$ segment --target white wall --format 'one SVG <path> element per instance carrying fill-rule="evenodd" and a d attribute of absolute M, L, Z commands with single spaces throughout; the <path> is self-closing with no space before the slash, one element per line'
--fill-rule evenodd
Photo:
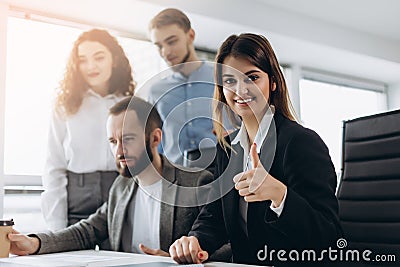
<path fill-rule="evenodd" d="M 4 185 L 4 132 L 3 128 L 5 123 L 5 95 L 6 63 L 6 56 L 7 34 L 7 23 L 8 5 L 0 3 L 0 71 L 0 89 L 0 218 L 4 217 L 3 216 L 3 207 Z"/>
<path fill-rule="evenodd" d="M 389 86 L 388 91 L 387 89 L 388 95 L 388 108 L 391 110 L 396 109 L 400 109 L 400 83 L 398 84 L 397 84 Z"/>

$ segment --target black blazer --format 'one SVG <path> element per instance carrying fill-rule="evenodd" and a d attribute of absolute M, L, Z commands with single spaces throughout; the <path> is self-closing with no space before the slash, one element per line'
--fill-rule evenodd
<path fill-rule="evenodd" d="M 243 150 L 239 144 L 231 146 L 237 153 L 228 150 L 227 153 L 218 145 L 217 149 L 215 179 L 219 179 L 218 186 L 213 186 L 210 196 L 215 198 L 215 194 L 223 195 L 223 197 L 205 206 L 197 218 L 189 234 L 198 238 L 202 248 L 210 253 L 230 239 L 232 250 L 232 262 L 264 265 L 273 264 L 279 267 L 282 262 L 277 260 L 276 253 L 279 249 L 287 250 L 286 259 L 291 249 L 321 249 L 331 247 L 336 250 L 336 240 L 343 235 L 338 218 L 338 205 L 335 193 L 337 181 L 335 171 L 327 147 L 316 133 L 276 113 L 272 122 L 266 138 L 261 148 L 260 159 L 264 167 L 271 175 L 284 183 L 287 187 L 287 195 L 283 210 L 279 218 L 270 208 L 271 201 L 266 201 L 249 203 L 248 208 L 247 228 L 248 236 L 244 232 L 239 223 L 240 216 L 238 207 L 239 195 L 232 180 L 234 175 L 243 171 Z M 275 250 L 272 263 L 268 258 L 264 260 L 258 260 L 257 253 L 266 247 L 268 251 Z M 234 139 L 238 131 L 227 137 L 227 141 Z"/>

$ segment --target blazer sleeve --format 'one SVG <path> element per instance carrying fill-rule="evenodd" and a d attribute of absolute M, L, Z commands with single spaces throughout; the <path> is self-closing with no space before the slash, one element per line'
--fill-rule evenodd
<path fill-rule="evenodd" d="M 106 201 L 98 210 L 87 219 L 81 221 L 67 228 L 55 232 L 41 233 L 35 234 L 40 240 L 41 246 L 37 254 L 42 254 L 75 250 L 94 249 L 96 245 L 108 238 L 107 219 L 107 211 L 108 207 Z"/>
<path fill-rule="evenodd" d="M 195 236 L 199 240 L 200 246 L 210 254 L 214 253 L 220 247 L 228 242 L 228 238 L 223 217 L 222 208 L 222 204 L 220 199 L 219 199 L 205 205 L 201 210 L 189 233 L 189 236 Z M 215 168 L 214 179 L 218 178 L 223 171 L 222 162 L 223 164 L 223 158 L 221 153 L 225 153 L 219 145 L 217 147 L 217 155 L 215 163 Z M 219 194 L 220 190 L 217 183 L 213 183 L 213 186 L 210 187 L 210 191 L 209 196 L 215 196 L 215 194 Z"/>
<path fill-rule="evenodd" d="M 213 174 L 207 170 L 203 170 L 199 172 L 199 175 L 196 180 L 196 184 L 197 190 L 195 191 L 196 195 L 196 201 L 197 199 L 196 206 L 198 207 L 198 211 L 200 214 L 201 209 L 204 207 L 207 202 L 208 198 L 207 195 L 209 191 L 210 187 L 210 184 L 213 180 Z"/>
<path fill-rule="evenodd" d="M 50 127 L 48 135 L 47 154 L 42 178 L 42 182 L 44 187 L 44 191 L 41 196 L 41 206 L 43 215 L 49 229 L 53 231 L 62 229 L 66 227 L 68 219 L 67 218 L 68 207 L 67 200 L 67 179 L 66 175 L 67 167 L 67 162 L 63 145 L 67 130 L 66 127 L 66 122 L 57 115 L 55 111 L 50 122 Z"/>
<path fill-rule="evenodd" d="M 337 182 L 336 174 L 327 148 L 320 137 L 314 132 L 308 129 L 304 129 L 304 131 L 293 136 L 288 143 L 284 151 L 283 164 L 283 170 L 285 178 L 287 182 L 287 196 L 283 210 L 279 218 L 276 215 L 272 210 L 268 208 L 264 219 L 266 225 L 273 227 L 287 236 L 301 247 L 326 247 L 333 244 L 342 234 L 338 216 L 338 203 L 335 194 Z"/>

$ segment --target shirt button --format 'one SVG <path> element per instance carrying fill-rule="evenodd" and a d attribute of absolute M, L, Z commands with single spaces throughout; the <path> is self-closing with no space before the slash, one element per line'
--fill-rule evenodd
<path fill-rule="evenodd" d="M 188 83 L 187 86 L 190 87 L 193 85 L 190 83 Z"/>
<path fill-rule="evenodd" d="M 187 106 L 191 106 L 192 104 L 189 100 L 187 103 Z"/>
<path fill-rule="evenodd" d="M 193 144 L 196 142 L 193 140 L 191 140 L 190 143 Z"/>
<path fill-rule="evenodd" d="M 191 126 L 192 126 L 192 122 L 189 122 L 188 125 Z"/>

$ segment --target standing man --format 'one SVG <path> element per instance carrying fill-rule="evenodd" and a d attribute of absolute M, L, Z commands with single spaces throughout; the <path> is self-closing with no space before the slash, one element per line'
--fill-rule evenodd
<path fill-rule="evenodd" d="M 212 112 L 212 101 L 214 88 L 213 63 L 200 61 L 194 47 L 195 32 L 192 28 L 189 18 L 180 10 L 169 8 L 160 12 L 150 21 L 149 30 L 151 41 L 158 47 L 160 55 L 171 68 L 172 74 L 155 82 L 151 86 L 149 91 L 148 100 L 156 106 L 164 123 L 163 133 L 170 138 L 162 140 L 162 153 L 171 161 L 178 164 L 183 164 L 183 154 L 185 150 L 192 150 L 202 147 L 214 147 L 217 139 L 213 133 Z"/>
<path fill-rule="evenodd" d="M 110 109 L 110 113 L 107 123 L 107 136 L 120 174 L 115 181 L 110 190 L 109 200 L 102 205 L 95 213 L 67 228 L 51 233 L 41 233 L 28 236 L 20 234 L 15 231 L 8 236 L 11 242 L 11 253 L 19 255 L 38 254 L 72 250 L 93 249 L 96 245 L 109 238 L 112 250 L 166 256 L 169 247 L 173 241 L 188 233 L 200 210 L 196 203 L 203 203 L 207 195 L 199 187 L 211 181 L 213 176 L 207 171 L 190 172 L 178 169 L 170 164 L 167 159 L 158 153 L 157 148 L 162 139 L 162 122 L 156 109 L 150 104 L 136 97 L 129 97 L 117 103 Z M 182 187 L 189 188 L 192 193 L 188 194 Z M 216 260 L 223 260 L 225 256 L 221 258 L 217 256 Z"/>

